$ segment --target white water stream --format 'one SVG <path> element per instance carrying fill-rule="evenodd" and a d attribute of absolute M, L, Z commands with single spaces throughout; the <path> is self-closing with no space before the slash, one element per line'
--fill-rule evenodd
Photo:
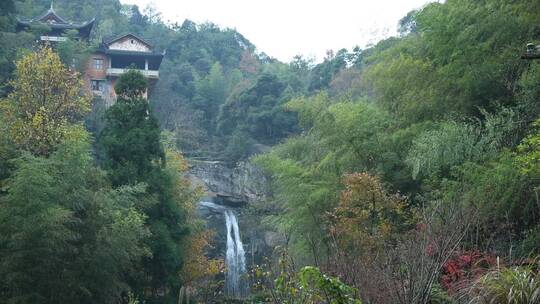
<path fill-rule="evenodd" d="M 246 268 L 245 253 L 242 241 L 240 236 L 240 232 L 237 218 L 234 212 L 226 207 L 209 202 L 201 202 L 200 205 L 222 212 L 225 219 L 225 226 L 227 234 L 226 251 L 226 256 L 225 260 L 227 269 L 225 284 L 225 291 L 228 296 L 234 298 L 242 298 L 248 295 L 248 288 L 246 274 Z"/>

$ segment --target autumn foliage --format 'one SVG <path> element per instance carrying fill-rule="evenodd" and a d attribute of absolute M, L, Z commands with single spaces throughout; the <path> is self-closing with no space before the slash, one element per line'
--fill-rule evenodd
<path fill-rule="evenodd" d="M 405 203 L 404 198 L 399 195 L 389 195 L 383 188 L 379 179 L 367 173 L 353 173 L 344 176 L 343 181 L 345 188 L 341 193 L 339 204 L 330 215 L 331 223 L 330 229 L 332 234 L 341 246 L 352 247 L 360 245 L 369 247 L 374 246 L 377 241 L 388 238 L 398 229 L 399 222 L 403 220 Z"/>
<path fill-rule="evenodd" d="M 8 123 L 8 131 L 11 137 L 19 148 L 26 150 L 36 155 L 49 155 L 53 149 L 65 136 L 69 125 L 78 121 L 90 110 L 90 98 L 83 93 L 83 82 L 79 74 L 69 70 L 62 63 L 59 56 L 48 47 L 44 47 L 36 52 L 23 56 L 16 64 L 16 80 L 10 83 L 14 91 L 4 100 L 0 104 L 2 110 Z"/>
<path fill-rule="evenodd" d="M 490 268 L 494 267 L 497 263 L 496 257 L 476 250 L 464 251 L 456 254 L 443 265 L 441 280 L 441 284 L 449 293 L 454 294 L 466 287 L 486 273 Z"/>

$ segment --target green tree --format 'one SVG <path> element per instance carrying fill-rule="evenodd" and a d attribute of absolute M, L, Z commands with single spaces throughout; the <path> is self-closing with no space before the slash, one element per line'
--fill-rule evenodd
<path fill-rule="evenodd" d="M 7 1 L 3 1 L 0 5 L 0 31 L 5 31 L 3 30 L 8 29 L 13 21 L 11 20 L 12 16 L 11 16 L 15 11 L 15 4 L 13 0 L 5 0 Z"/>
<path fill-rule="evenodd" d="M 260 76 L 254 84 L 230 99 L 226 103 L 222 105 L 217 121 L 218 134 L 229 137 L 227 150 L 241 152 L 235 147 L 229 147 L 239 142 L 238 135 L 242 133 L 250 135 L 252 141 L 267 144 L 272 144 L 295 131 L 296 123 L 296 118 L 294 113 L 286 111 L 284 104 L 292 97 L 290 91 L 287 91 L 285 85 L 276 75 L 265 73 Z M 242 140 L 246 142 L 250 140 L 246 139 Z M 236 156 L 243 153 L 235 153 Z"/>
<path fill-rule="evenodd" d="M 204 78 L 198 81 L 196 85 L 197 93 L 194 98 L 193 101 L 196 108 L 202 110 L 205 114 L 205 120 L 208 125 L 208 129 L 212 134 L 215 127 L 215 118 L 217 115 L 220 105 L 225 102 L 227 86 L 223 73 L 222 67 L 220 63 L 216 62 L 212 66 L 208 75 Z"/>
<path fill-rule="evenodd" d="M 166 154 L 160 140 L 160 129 L 152 114 L 147 101 L 141 93 L 145 91 L 144 76 L 139 72 L 132 70 L 125 73 L 118 79 L 116 87 L 118 94 L 118 101 L 106 111 L 106 125 L 100 136 L 100 145 L 104 152 L 104 165 L 113 183 L 117 187 L 142 183 L 148 185 L 147 192 L 155 202 L 143 211 L 148 218 L 147 225 L 152 234 L 147 243 L 153 255 L 144 261 L 144 274 L 135 280 L 140 296 L 149 296 L 142 291 L 148 288 L 152 291 L 150 298 L 157 298 L 164 292 L 169 300 L 175 297 L 180 287 L 181 279 L 179 275 L 183 262 L 183 242 L 188 232 L 185 216 L 185 209 L 192 201 L 189 192 L 179 180 L 179 171 L 167 165 Z"/>
<path fill-rule="evenodd" d="M 145 190 L 141 187 L 125 187 L 115 190 L 111 189 L 103 172 L 94 166 L 90 150 L 89 134 L 80 127 L 70 129 L 65 138 L 48 158 L 32 156 L 27 153 L 16 159 L 14 173 L 6 180 L 5 195 L 0 196 L 0 260 L 0 274 L 3 278 L 0 287 L 1 303 L 74 303 L 113 302 L 121 298 L 122 293 L 128 290 L 125 274 L 137 271 L 141 258 L 149 253 L 143 241 L 149 234 L 144 225 L 145 217 L 140 211 L 143 207 L 140 203 Z"/>
<path fill-rule="evenodd" d="M 112 181 L 115 186 L 144 182 L 147 178 L 164 165 L 165 155 L 160 142 L 160 130 L 156 120 L 150 113 L 150 109 L 147 101 L 142 94 L 146 89 L 146 80 L 142 74 L 134 70 L 130 70 L 119 78 L 115 87 L 118 97 L 117 102 L 107 110 L 105 115 L 106 125 L 100 134 L 99 141 L 106 155 L 103 163 L 109 172 Z"/>

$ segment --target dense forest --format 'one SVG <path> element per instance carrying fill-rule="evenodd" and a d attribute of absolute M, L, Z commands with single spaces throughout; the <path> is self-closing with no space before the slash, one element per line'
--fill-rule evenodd
<path fill-rule="evenodd" d="M 430 4 L 409 13 L 398 22 L 399 35 L 366 47 L 330 51 L 319 64 L 299 55 L 287 64 L 262 52 L 239 32 L 209 23 L 165 23 L 157 10 L 122 4 L 117 0 L 55 0 L 57 14 L 74 21 L 97 20 L 89 43 L 69 40 L 50 48 L 36 42 L 41 30 L 16 32 L 16 17 L 34 17 L 49 9 L 49 0 L 3 0 L 0 4 L 0 275 L 0 303 L 360 303 L 540 303 L 540 60 L 523 60 L 527 43 L 540 44 L 540 0 L 449 0 Z M 228 299 L 223 292 L 224 261 L 207 256 L 213 235 L 196 215 L 196 204 L 204 194 L 187 179 L 188 159 L 222 160 L 228 163 L 251 162 L 265 171 L 273 195 L 246 207 L 261 228 L 279 232 L 284 240 L 248 271 L 251 294 L 243 299 Z M 117 83 L 118 102 L 106 109 L 84 91 L 82 79 L 70 68 L 84 69 L 84 61 L 105 37 L 127 32 L 149 38 L 158 49 L 166 51 L 160 70 L 160 79 L 146 99 L 147 80 L 135 70 L 123 74 Z"/>

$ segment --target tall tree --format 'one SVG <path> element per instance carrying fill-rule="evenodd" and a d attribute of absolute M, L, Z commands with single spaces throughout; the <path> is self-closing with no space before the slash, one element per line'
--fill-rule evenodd
<path fill-rule="evenodd" d="M 8 117 L 2 127 L 1 142 L 2 161 L 10 164 L 10 170 L 5 171 L 2 163 L 2 190 L 0 198 L 0 275 L 3 279 L 0 285 L 0 303 L 109 303 L 118 300 L 128 289 L 124 274 L 132 272 L 148 251 L 142 241 L 148 234 L 144 225 L 145 217 L 140 211 L 139 199 L 145 191 L 141 186 L 112 190 L 104 173 L 94 166 L 90 148 L 90 136 L 81 126 L 77 117 L 84 99 L 75 95 L 81 88 L 80 82 L 72 82 L 73 87 L 67 88 L 53 77 L 71 77 L 59 62 L 59 58 L 49 50 L 41 50 L 39 54 L 30 54 L 22 58 L 14 92 L 2 105 L 0 117 Z M 27 141 L 28 145 L 13 145 L 21 136 L 16 130 L 32 135 L 39 134 L 50 136 L 55 140 L 42 141 L 38 135 L 35 139 L 39 144 Z M 30 65 L 39 69 L 35 79 L 27 69 Z M 46 125 L 34 124 L 36 117 L 49 117 L 39 122 Z M 26 102 L 29 108 L 27 112 L 16 101 Z M 40 60 L 33 64 L 28 61 L 36 58 Z M 32 96 L 42 96 L 40 100 L 33 100 Z M 33 109 L 38 113 L 30 120 Z M 66 98 L 71 95 L 75 100 L 71 101 Z M 41 83 L 43 87 L 36 87 L 36 83 Z"/>
<path fill-rule="evenodd" d="M 21 149 L 26 150 L 36 155 L 49 155 L 53 150 L 55 145 L 62 141 L 70 124 L 81 119 L 89 109 L 90 98 L 82 93 L 83 84 L 82 80 L 78 74 L 67 69 L 62 63 L 59 56 L 49 48 L 45 47 L 20 59 L 16 65 L 16 81 L 12 81 L 13 92 L 6 98 L 0 104 L 9 127 L 10 135 Z"/>
<path fill-rule="evenodd" d="M 183 263 L 183 254 L 182 250 L 187 232 L 187 225 L 185 219 L 185 206 L 191 202 L 190 194 L 183 188 L 179 178 L 179 171 L 167 165 L 166 154 L 160 140 L 160 129 L 150 110 L 148 102 L 145 97 L 146 83 L 144 76 L 138 71 L 131 70 L 122 75 L 118 80 L 115 88 L 118 95 L 118 101 L 106 111 L 106 125 L 100 136 L 100 144 L 105 154 L 104 165 L 115 186 L 132 185 L 143 183 L 147 185 L 147 192 L 155 202 L 144 211 L 148 218 L 147 224 L 152 234 L 148 242 L 153 256 L 145 260 L 144 275 L 137 280 L 139 293 L 144 297 L 144 290 L 152 290 L 150 298 L 157 298 L 164 294 L 169 300 L 174 298 L 180 288 L 181 280 L 179 273 Z"/>
<path fill-rule="evenodd" d="M 145 215 L 140 212 L 140 199 L 144 193 L 144 187 L 126 187 L 114 190 L 110 188 L 103 172 L 94 166 L 90 150 L 89 136 L 81 127 L 71 130 L 69 138 L 58 145 L 57 150 L 47 158 L 33 156 L 26 154 L 14 160 L 16 168 L 5 184 L 6 194 L 0 197 L 0 273 L 3 279 L 0 285 L 0 303 L 110 303 L 121 298 L 122 293 L 130 291 L 124 274 L 135 272 L 140 265 L 142 256 L 149 253 L 143 241 L 148 235 L 145 224 Z"/>
<path fill-rule="evenodd" d="M 101 134 L 99 140 L 106 154 L 105 165 L 109 172 L 112 181 L 115 186 L 145 182 L 152 173 L 160 169 L 164 162 L 164 152 L 160 142 L 160 131 L 157 122 L 149 112 L 148 102 L 144 99 L 143 94 L 146 89 L 146 79 L 139 73 L 132 70 L 122 76 L 118 81 L 115 87 L 118 97 L 116 104 L 109 108 L 106 113 L 106 125 Z"/>
<path fill-rule="evenodd" d="M 205 113 L 205 119 L 208 126 L 208 130 L 213 133 L 215 126 L 215 118 L 218 114 L 219 106 L 225 102 L 227 86 L 223 73 L 222 65 L 217 61 L 211 68 L 208 76 L 200 80 L 197 84 L 197 91 L 198 93 L 193 100 L 197 108 L 201 110 Z"/>

